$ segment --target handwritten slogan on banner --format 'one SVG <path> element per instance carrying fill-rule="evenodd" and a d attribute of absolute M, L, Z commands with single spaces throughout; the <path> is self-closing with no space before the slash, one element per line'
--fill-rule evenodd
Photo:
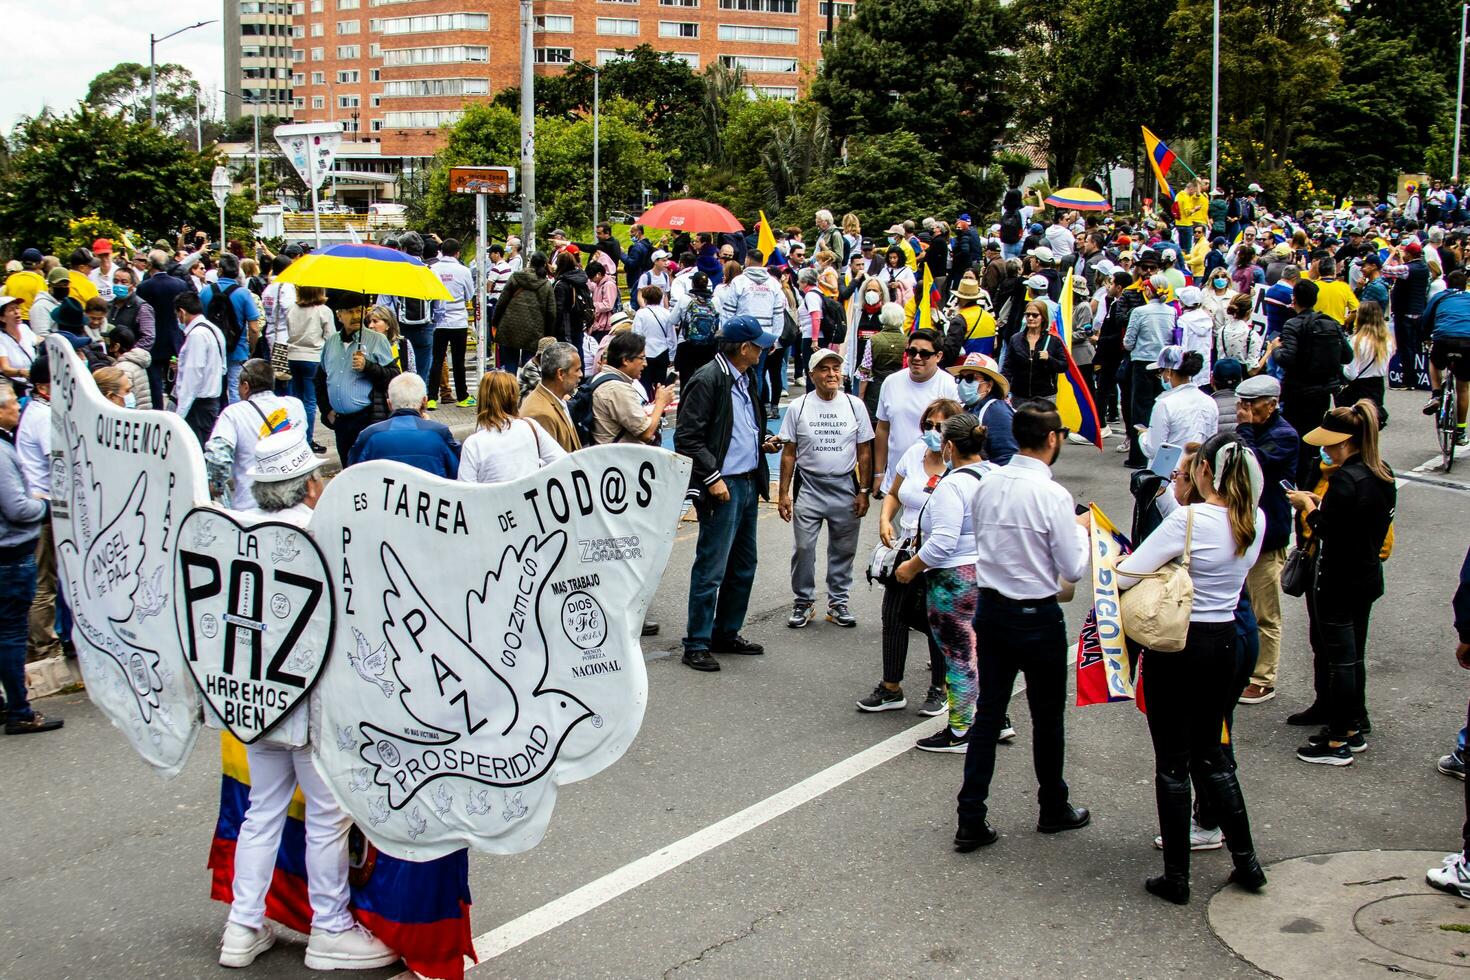
<path fill-rule="evenodd" d="M 1113 565 L 1129 551 L 1127 539 L 1095 504 L 1091 506 L 1091 537 L 1094 603 L 1079 634 L 1077 660 L 1077 705 L 1087 705 L 1131 700 L 1135 697 L 1134 680 L 1121 621 L 1120 596 Z"/>
<path fill-rule="evenodd" d="M 147 762 L 169 777 L 181 770 L 199 731 L 200 701 L 173 624 L 173 566 L 180 522 L 193 506 L 208 499 L 203 462 L 198 443 L 180 417 L 171 413 L 128 410 L 107 402 L 69 344 L 54 336 L 46 341 L 52 372 L 52 518 L 59 580 L 72 610 L 78 659 L 89 696 Z"/>

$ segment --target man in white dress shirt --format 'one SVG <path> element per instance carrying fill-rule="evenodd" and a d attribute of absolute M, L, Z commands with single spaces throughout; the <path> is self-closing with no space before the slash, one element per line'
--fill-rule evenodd
<path fill-rule="evenodd" d="M 988 824 L 986 802 L 994 769 L 997 742 L 1018 672 L 1025 674 L 1033 731 L 1033 757 L 1039 788 L 1038 832 L 1053 833 L 1080 828 L 1091 822 L 1088 809 L 1072 806 L 1063 776 L 1064 735 L 1063 718 L 1069 662 L 1063 613 L 1057 599 L 1060 580 L 1077 581 L 1089 570 L 1088 515 L 1075 516 L 1072 496 L 1051 478 L 1051 470 L 1068 435 L 1054 406 L 1034 399 L 1018 405 L 1012 426 L 1018 449 L 1011 461 L 979 482 L 972 499 L 971 510 L 976 540 L 982 543 L 976 574 L 980 593 L 976 619 L 979 696 L 960 794 L 955 849 L 964 853 L 995 842 L 999 834 Z"/>
<path fill-rule="evenodd" d="M 219 327 L 204 318 L 202 304 L 197 293 L 186 291 L 178 294 L 174 300 L 174 308 L 185 339 L 178 354 L 173 395 L 176 403 L 176 412 L 181 415 L 199 440 L 202 449 L 220 413 L 226 367 L 225 350 L 226 340 Z"/>

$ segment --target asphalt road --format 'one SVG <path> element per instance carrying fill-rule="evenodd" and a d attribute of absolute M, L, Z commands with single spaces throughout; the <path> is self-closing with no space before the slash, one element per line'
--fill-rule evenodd
<path fill-rule="evenodd" d="M 991 818 L 1003 836 L 998 845 L 966 856 L 952 852 L 953 808 L 963 757 L 872 748 L 925 721 L 909 711 L 864 716 L 852 704 L 878 681 L 878 592 L 857 587 L 854 632 L 818 621 L 800 633 L 785 628 L 790 530 L 766 507 L 760 525 L 761 566 L 746 634 L 768 646 L 762 658 L 726 658 L 724 672 L 705 676 L 682 667 L 676 655 L 696 527 L 685 525 L 651 614 L 665 629 L 647 648 L 651 694 L 644 728 L 624 760 L 589 781 L 564 788 L 543 845 L 519 857 L 472 857 L 473 929 L 482 935 L 694 834 L 698 855 L 504 952 L 470 976 L 746 977 L 785 976 L 1260 977 L 1218 941 L 1206 922 L 1205 902 L 1230 869 L 1223 850 L 1197 857 L 1192 906 L 1166 906 L 1142 892 L 1142 878 L 1158 872 L 1151 754 L 1144 719 L 1131 704 L 1068 709 L 1067 773 L 1075 801 L 1093 808 L 1094 824 L 1078 833 L 1037 835 L 1025 698 L 1011 709 L 1021 737 L 1001 750 Z M 42 705 L 68 719 L 63 733 L 1 742 L 0 978 L 192 978 L 221 975 L 214 958 L 226 910 L 209 899 L 205 861 L 216 811 L 219 772 L 208 734 L 178 780 L 162 783 L 139 763 L 81 693 Z M 1391 394 L 1387 458 L 1406 478 L 1400 489 L 1395 553 L 1387 566 L 1389 595 L 1376 606 L 1369 648 L 1372 748 L 1347 769 L 1303 765 L 1292 754 L 1304 733 L 1283 721 L 1312 698 L 1304 609 L 1288 599 L 1279 698 L 1238 711 L 1237 751 L 1261 860 L 1368 847 L 1452 851 L 1462 820 L 1462 786 L 1433 770 L 1463 720 L 1468 678 L 1453 662 L 1449 602 L 1467 545 L 1470 461 L 1449 476 L 1409 472 L 1435 454 L 1432 434 L 1417 410 L 1423 396 Z M 1056 473 L 1079 500 L 1096 500 L 1122 525 L 1129 519 L 1126 474 L 1110 443 L 1106 453 L 1068 445 Z M 305 977 L 300 938 L 278 944 L 246 976 Z M 925 684 L 924 653 L 917 642 L 908 675 L 918 694 Z M 748 832 L 732 835 L 721 821 L 750 808 Z M 1073 636 L 1086 610 L 1078 600 L 1067 608 Z M 811 777 L 845 763 L 846 780 Z M 876 518 L 868 519 L 863 549 L 876 537 Z"/>

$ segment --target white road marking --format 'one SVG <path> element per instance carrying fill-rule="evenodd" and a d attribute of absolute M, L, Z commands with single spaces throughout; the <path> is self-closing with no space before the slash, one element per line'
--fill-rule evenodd
<path fill-rule="evenodd" d="M 1414 467 L 1412 472 L 1421 473 L 1442 469 L 1442 454 L 1437 454 L 1418 466 Z"/>
<path fill-rule="evenodd" d="M 936 719 L 928 718 L 739 812 L 607 874 L 475 938 L 474 945 L 481 967 L 503 954 L 537 938 L 690 861 L 757 828 L 892 759 L 912 750 L 916 738 L 933 730 Z M 392 980 L 410 980 L 417 975 L 405 970 Z"/>

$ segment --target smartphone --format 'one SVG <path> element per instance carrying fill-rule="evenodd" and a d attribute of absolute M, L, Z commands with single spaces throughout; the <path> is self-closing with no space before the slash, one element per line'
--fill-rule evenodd
<path fill-rule="evenodd" d="M 1291 481 L 1284 479 L 1278 482 L 1282 490 L 1288 493 L 1295 491 L 1297 488 L 1293 485 Z"/>

